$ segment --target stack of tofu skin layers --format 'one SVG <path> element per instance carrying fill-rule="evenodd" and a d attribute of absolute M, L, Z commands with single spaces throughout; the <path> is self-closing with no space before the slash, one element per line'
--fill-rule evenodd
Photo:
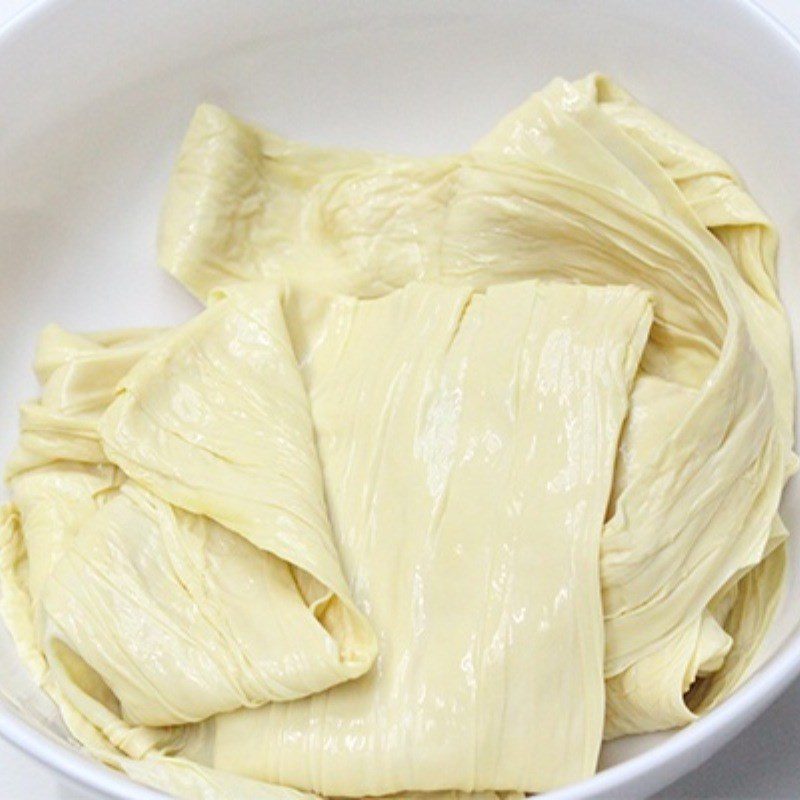
<path fill-rule="evenodd" d="M 34 364 L 42 395 L 22 406 L 20 440 L 6 468 L 11 498 L 0 515 L 2 612 L 26 666 L 58 706 L 69 731 L 93 756 L 151 786 L 181 798 L 234 799 L 541 793 L 593 775 L 602 739 L 683 726 L 727 697 L 745 675 L 780 598 L 787 533 L 777 512 L 782 490 L 795 465 L 789 331 L 776 291 L 774 229 L 725 162 L 660 119 L 607 79 L 593 75 L 576 82 L 556 80 L 511 113 L 464 155 L 422 158 L 307 146 L 261 131 L 210 105 L 197 109 L 171 177 L 159 235 L 159 263 L 206 305 L 196 317 L 174 328 L 72 333 L 53 324 L 42 331 Z"/>

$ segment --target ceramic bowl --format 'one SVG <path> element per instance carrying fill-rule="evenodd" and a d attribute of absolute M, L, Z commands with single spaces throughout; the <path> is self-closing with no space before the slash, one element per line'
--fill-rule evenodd
<path fill-rule="evenodd" d="M 29 369 L 38 328 L 54 320 L 74 329 L 171 323 L 186 317 L 196 307 L 185 291 L 155 267 L 156 220 L 170 165 L 194 107 L 206 99 L 289 136 L 317 142 L 429 154 L 465 149 L 502 115 L 556 75 L 575 78 L 595 69 L 609 74 L 648 105 L 735 164 L 754 195 L 779 226 L 782 236 L 780 271 L 784 299 L 792 315 L 796 343 L 800 341 L 800 162 L 797 153 L 797 123 L 800 118 L 800 47 L 773 19 L 745 0 L 603 0 L 380 2 L 244 0 L 139 0 L 127 3 L 61 0 L 35 3 L 0 32 L 0 359 L 0 455 L 6 456 L 16 435 L 15 404 L 36 392 Z M 700 764 L 753 719 L 800 673 L 800 553 L 793 543 L 787 595 L 753 676 L 720 709 L 675 734 L 629 738 L 604 748 L 601 771 L 592 779 L 548 795 L 549 800 L 645 797 Z M 8 638 L 0 641 L 0 686 L 17 700 L 0 704 L 0 733 L 94 797 L 144 800 L 161 796 L 84 757 L 72 746 L 51 705 L 23 674 Z M 785 513 L 789 529 L 800 535 L 800 483 L 786 490 Z"/>

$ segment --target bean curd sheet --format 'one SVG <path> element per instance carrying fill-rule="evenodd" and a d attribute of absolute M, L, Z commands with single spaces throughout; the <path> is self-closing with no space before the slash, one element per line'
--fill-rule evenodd
<path fill-rule="evenodd" d="M 174 328 L 75 333 L 52 324 L 41 334 L 34 363 L 42 394 L 21 408 L 19 442 L 5 469 L 11 497 L 0 514 L 1 609 L 24 664 L 57 705 L 70 732 L 91 754 L 142 782 L 182 798 L 451 797 L 472 793 L 480 800 L 547 791 L 593 775 L 603 739 L 684 726 L 725 699 L 745 677 L 780 599 L 787 533 L 777 512 L 782 490 L 797 461 L 792 451 L 794 395 L 788 326 L 775 289 L 776 232 L 727 163 L 660 119 L 603 76 L 555 81 L 511 113 L 465 155 L 423 158 L 315 147 L 286 140 L 207 104 L 197 109 L 177 159 L 162 208 L 158 262 L 206 305 L 196 317 Z"/>

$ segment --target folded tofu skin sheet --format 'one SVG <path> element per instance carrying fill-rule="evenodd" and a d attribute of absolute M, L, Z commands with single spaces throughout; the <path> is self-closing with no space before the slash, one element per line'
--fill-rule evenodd
<path fill-rule="evenodd" d="M 725 161 L 668 125 L 604 77 L 555 81 L 514 110 L 464 155 L 424 158 L 314 147 L 282 139 L 206 104 L 197 110 L 177 158 L 160 218 L 159 262 L 206 307 L 179 327 L 77 334 L 51 324 L 41 334 L 34 364 L 42 393 L 21 408 L 19 442 L 5 469 L 12 499 L 0 511 L 1 609 L 24 663 L 59 708 L 69 730 L 89 753 L 144 783 L 189 800 L 401 797 L 489 800 L 554 789 L 593 775 L 603 739 L 681 727 L 724 700 L 746 676 L 780 598 L 787 533 L 777 512 L 783 487 L 797 464 L 792 450 L 794 402 L 788 326 L 776 293 L 774 229 Z"/>

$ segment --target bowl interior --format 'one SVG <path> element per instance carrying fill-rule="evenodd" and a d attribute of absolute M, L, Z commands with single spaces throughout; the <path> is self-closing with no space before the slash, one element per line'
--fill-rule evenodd
<path fill-rule="evenodd" d="M 317 142 L 428 154 L 463 150 L 505 113 L 557 74 L 572 78 L 597 69 L 612 76 L 639 99 L 733 163 L 781 232 L 780 272 L 783 297 L 791 315 L 795 341 L 800 341 L 800 166 L 796 154 L 796 121 L 800 112 L 800 51 L 759 11 L 743 2 L 546 0 L 502 4 L 475 1 L 362 4 L 207 0 L 202 4 L 144 0 L 125 5 L 88 0 L 81 2 L 43 2 L 0 35 L 0 97 L 5 110 L 0 138 L 0 302 L 3 349 L 0 364 L 0 455 L 6 457 L 16 436 L 16 404 L 36 391 L 30 368 L 37 330 L 52 320 L 76 329 L 175 323 L 198 308 L 185 291 L 155 267 L 156 220 L 170 165 L 194 107 L 206 99 L 291 137 Z M 19 716 L 63 739 L 63 729 L 19 669 L 7 637 L 0 638 L 0 684 L 20 702 Z M 800 552 L 794 539 L 786 598 L 761 655 L 762 664 L 800 638 Z M 604 767 L 659 749 L 669 735 L 627 739 L 604 749 Z M 800 530 L 800 488 L 795 481 L 786 492 L 785 518 L 790 530 Z M 125 792 L 126 779 L 109 775 L 109 791 Z"/>

